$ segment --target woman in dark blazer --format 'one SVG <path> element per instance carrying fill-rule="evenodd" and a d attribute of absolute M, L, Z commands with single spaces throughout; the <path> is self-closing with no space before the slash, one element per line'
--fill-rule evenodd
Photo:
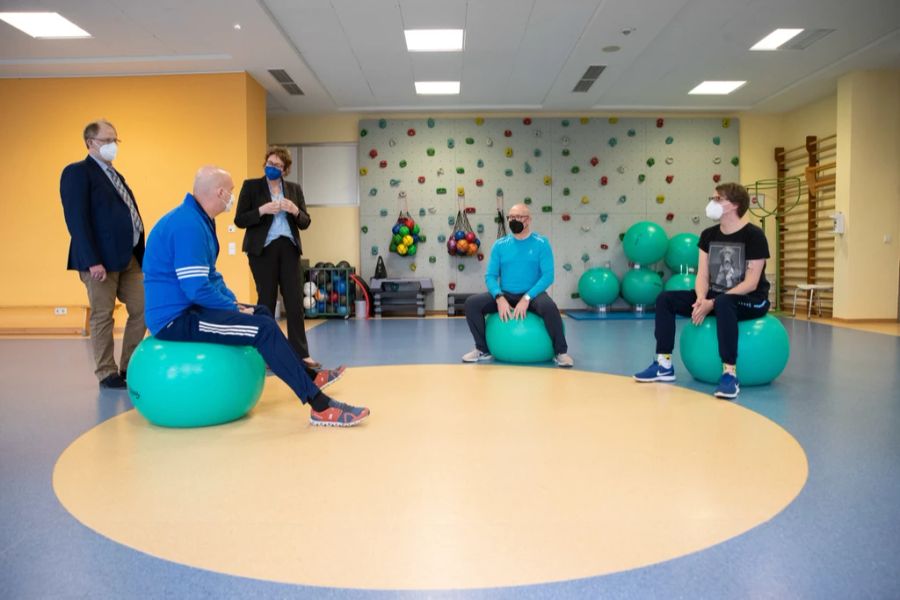
<path fill-rule="evenodd" d="M 299 356 L 310 368 L 320 368 L 321 364 L 311 359 L 304 328 L 300 273 L 300 259 L 302 247 L 299 231 L 307 229 L 311 222 L 300 185 L 284 180 L 284 176 L 289 173 L 292 162 L 291 155 L 286 148 L 274 146 L 268 149 L 265 159 L 265 177 L 245 180 L 240 192 L 234 223 L 238 227 L 246 229 L 243 244 L 255 282 L 260 303 L 274 312 L 279 288 L 283 298 L 287 321 L 288 340 Z"/>

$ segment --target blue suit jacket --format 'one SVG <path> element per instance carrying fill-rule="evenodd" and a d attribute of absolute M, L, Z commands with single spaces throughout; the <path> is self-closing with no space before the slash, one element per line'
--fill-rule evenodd
<path fill-rule="evenodd" d="M 133 247 L 133 227 L 129 208 L 120 196 L 107 175 L 92 157 L 88 156 L 85 160 L 68 165 L 61 174 L 60 192 L 66 222 L 71 238 L 67 269 L 85 271 L 92 265 L 101 264 L 110 272 L 124 271 L 133 254 L 142 265 L 146 237 L 142 231 L 138 245 Z M 119 173 L 123 183 L 134 198 L 123 176 Z"/>

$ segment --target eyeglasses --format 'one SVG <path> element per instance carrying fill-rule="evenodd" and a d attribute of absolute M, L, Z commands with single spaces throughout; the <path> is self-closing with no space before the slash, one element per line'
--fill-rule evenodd
<path fill-rule="evenodd" d="M 723 196 L 719 196 L 718 195 L 714 196 L 711 196 L 708 198 L 710 201 L 721 202 L 727 199 Z"/>
<path fill-rule="evenodd" d="M 526 215 L 508 215 L 507 219 L 510 220 L 522 221 L 522 222 L 526 221 L 530 219 L 530 216 Z"/>
<path fill-rule="evenodd" d="M 97 141 L 104 145 L 112 143 L 122 144 L 122 140 L 118 138 L 101 138 L 93 137 L 95 138 L 90 138 Z"/>
<path fill-rule="evenodd" d="M 266 161 L 266 166 L 269 166 L 277 168 L 280 170 L 284 170 L 285 166 L 283 164 L 275 163 L 270 161 Z"/>

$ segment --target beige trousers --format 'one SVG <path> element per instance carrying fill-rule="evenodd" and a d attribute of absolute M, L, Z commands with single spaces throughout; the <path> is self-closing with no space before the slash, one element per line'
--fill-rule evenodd
<path fill-rule="evenodd" d="M 90 335 L 95 363 L 95 374 L 99 381 L 120 371 L 114 360 L 114 350 L 113 331 L 114 326 L 113 313 L 117 298 L 125 304 L 128 316 L 124 332 L 122 352 L 120 360 L 121 370 L 126 371 L 131 355 L 145 335 L 143 272 L 134 257 L 123 272 L 108 272 L 105 281 L 96 281 L 91 278 L 89 272 L 80 272 L 79 275 L 87 290 L 90 307 Z"/>

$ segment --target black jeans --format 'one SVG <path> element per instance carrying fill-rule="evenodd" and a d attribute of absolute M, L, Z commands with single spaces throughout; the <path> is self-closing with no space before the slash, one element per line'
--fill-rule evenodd
<path fill-rule="evenodd" d="M 758 303 L 745 295 L 714 294 L 710 293 L 707 297 L 714 300 L 714 308 L 710 315 L 716 316 L 719 352 L 723 364 L 735 365 L 737 361 L 738 322 L 764 316 L 769 308 L 768 299 Z M 657 297 L 655 320 L 655 334 L 657 342 L 656 354 L 672 354 L 675 342 L 675 315 L 690 317 L 692 313 L 692 307 L 697 299 L 695 291 L 664 291 Z"/>
<path fill-rule="evenodd" d="M 300 254 L 295 244 L 287 238 L 279 237 L 264 248 L 260 256 L 249 256 L 249 265 L 255 281 L 259 304 L 266 307 L 274 315 L 278 292 L 280 286 L 287 320 L 287 338 L 291 346 L 302 360 L 310 356 L 307 339 L 305 334 L 300 277 Z"/>
<path fill-rule="evenodd" d="M 498 312 L 497 302 L 488 292 L 469 297 L 465 304 L 465 313 L 467 322 L 474 339 L 476 348 L 482 352 L 489 352 L 485 335 L 485 317 L 489 314 Z M 528 311 L 536 314 L 542 318 L 552 341 L 555 354 L 567 353 L 567 345 L 564 334 L 561 316 L 557 306 L 545 291 L 530 300 Z M 513 309 L 524 294 L 502 293 Z"/>

